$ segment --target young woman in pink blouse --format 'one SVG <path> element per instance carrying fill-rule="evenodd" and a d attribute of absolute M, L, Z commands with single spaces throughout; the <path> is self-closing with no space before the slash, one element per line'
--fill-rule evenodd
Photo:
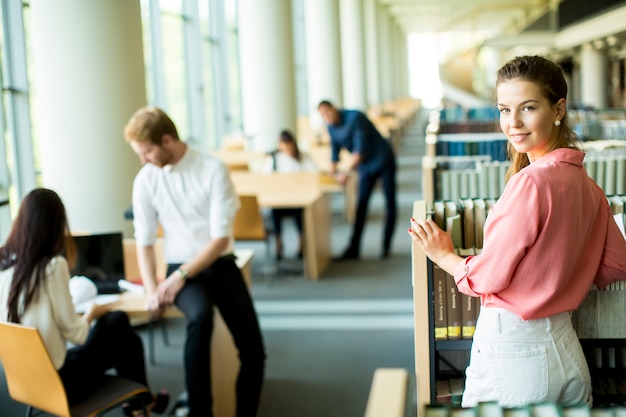
<path fill-rule="evenodd" d="M 571 321 L 571 312 L 578 308 L 592 285 L 603 287 L 615 281 L 626 280 L 626 243 L 614 219 L 603 190 L 591 180 L 583 166 L 584 153 L 580 149 L 577 137 L 568 125 L 566 100 L 567 85 L 561 68 L 547 59 L 536 56 L 522 56 L 509 61 L 497 73 L 497 101 L 501 128 L 508 138 L 508 150 L 511 163 L 504 192 L 490 211 L 485 225 L 483 250 L 480 255 L 461 258 L 455 254 L 450 237 L 430 219 L 411 219 L 410 235 L 432 261 L 453 276 L 460 292 L 481 298 L 481 308 L 473 341 L 462 406 L 472 406 L 482 401 L 497 401 L 504 406 L 517 406 L 551 400 L 563 404 L 591 402 L 591 382 L 587 363 Z"/>

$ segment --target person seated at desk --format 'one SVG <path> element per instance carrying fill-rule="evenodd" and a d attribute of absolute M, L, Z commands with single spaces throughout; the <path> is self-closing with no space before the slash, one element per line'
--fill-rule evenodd
<path fill-rule="evenodd" d="M 289 173 L 304 172 L 317 172 L 318 170 L 312 159 L 306 154 L 300 151 L 296 140 L 291 132 L 287 130 L 283 130 L 280 134 L 278 141 L 277 150 L 270 153 L 271 158 L 268 158 L 264 171 L 269 173 L 272 172 Z M 299 248 L 297 253 L 299 258 L 302 258 L 303 239 L 302 208 L 273 208 L 271 212 L 272 221 L 274 229 L 276 241 L 276 259 L 282 259 L 283 248 L 282 233 L 282 219 L 289 217 L 293 217 L 299 233 Z"/>
<path fill-rule="evenodd" d="M 134 332 L 125 313 L 120 311 L 112 311 L 112 304 L 100 305 L 94 304 L 81 316 L 76 313 L 69 289 L 70 268 L 63 254 L 67 253 L 71 264 L 76 253 L 71 240 L 66 240 L 69 229 L 65 209 L 60 197 L 52 190 L 39 188 L 32 191 L 24 198 L 5 244 L 0 249 L 0 321 L 15 323 L 37 328 L 66 391 L 69 404 L 73 405 L 80 402 L 97 389 L 106 372 L 113 367 L 119 376 L 147 386 L 144 353 L 141 338 Z M 143 399 L 149 414 L 163 412 L 170 398 L 164 393 L 154 396 L 148 393 Z M 130 402 L 123 408 L 126 415 L 138 417 L 144 416 L 141 405 Z M 76 346 L 68 349 L 68 341 Z"/>

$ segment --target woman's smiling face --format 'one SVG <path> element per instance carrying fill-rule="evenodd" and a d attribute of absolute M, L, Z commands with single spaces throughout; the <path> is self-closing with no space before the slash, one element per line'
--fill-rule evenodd
<path fill-rule="evenodd" d="M 537 84 L 519 79 L 514 79 L 500 83 L 497 87 L 497 104 L 500 115 L 500 125 L 508 140 L 518 153 L 526 153 L 531 163 L 538 159 L 548 152 L 551 138 L 555 129 L 559 129 L 555 125 L 555 121 L 560 121 L 564 114 L 565 99 L 561 99 L 554 105 L 545 98 Z"/>

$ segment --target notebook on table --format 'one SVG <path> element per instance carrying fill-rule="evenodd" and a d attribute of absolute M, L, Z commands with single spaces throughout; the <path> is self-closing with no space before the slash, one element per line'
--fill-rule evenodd
<path fill-rule="evenodd" d="M 107 233 L 74 236 L 77 258 L 76 265 L 71 271 L 72 276 L 84 276 L 90 279 L 95 284 L 99 294 L 116 294 L 122 291 L 117 281 L 124 279 L 124 270 L 123 237 L 121 232 L 113 232 Z"/>

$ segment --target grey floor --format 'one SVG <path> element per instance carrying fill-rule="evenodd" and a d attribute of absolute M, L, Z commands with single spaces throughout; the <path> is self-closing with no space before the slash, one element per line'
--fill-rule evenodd
<path fill-rule="evenodd" d="M 414 375 L 413 321 L 411 283 L 410 240 L 406 232 L 414 200 L 421 198 L 421 161 L 427 112 L 424 110 L 398 149 L 398 217 L 391 258 L 379 260 L 385 202 L 379 189 L 371 199 L 367 223 L 362 243 L 362 258 L 356 261 L 333 262 L 317 283 L 303 278 L 301 261 L 292 258 L 295 253 L 296 231 L 288 225 L 285 232 L 286 258 L 281 265 L 283 273 L 269 280 L 266 271 L 265 248 L 262 243 L 240 244 L 254 249 L 252 293 L 260 320 L 267 352 L 266 377 L 258 417 L 363 417 L 374 370 L 380 367 L 402 367 Z M 147 367 L 153 389 L 164 388 L 173 393 L 183 390 L 182 355 L 181 349 L 184 336 L 184 323 L 176 318 L 167 321 L 171 343 L 164 347 L 162 337 L 156 336 L 157 364 Z M 335 255 L 340 254 L 347 243 L 352 228 L 342 220 L 342 197 L 336 195 L 333 199 L 332 249 Z M 8 395 L 3 374 L 0 378 L 0 417 L 15 417 L 24 415 L 24 406 L 13 402 Z M 147 330 L 139 326 L 138 330 L 147 344 Z M 120 412 L 111 412 L 109 416 L 122 416 Z"/>

